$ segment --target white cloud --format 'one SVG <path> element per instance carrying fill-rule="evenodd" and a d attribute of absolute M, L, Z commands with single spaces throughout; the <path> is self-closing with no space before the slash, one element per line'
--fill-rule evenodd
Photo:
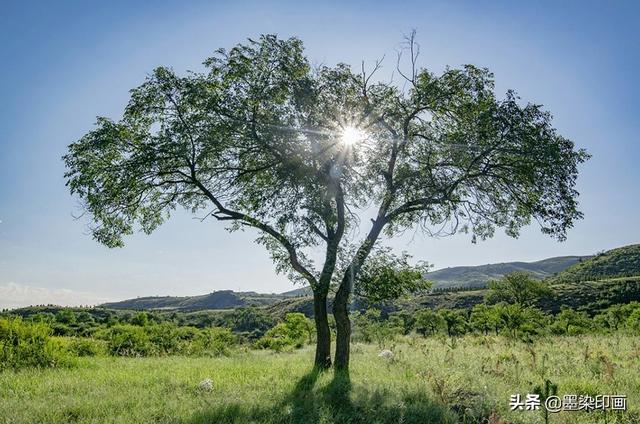
<path fill-rule="evenodd" d="M 0 308 L 16 308 L 34 305 L 51 304 L 62 306 L 94 305 L 112 300 L 90 292 L 85 292 L 66 289 L 53 289 L 17 284 L 12 281 L 4 285 L 0 285 Z"/>

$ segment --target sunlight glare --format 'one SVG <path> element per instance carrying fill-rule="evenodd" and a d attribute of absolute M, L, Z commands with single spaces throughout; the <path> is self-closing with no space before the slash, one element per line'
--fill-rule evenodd
<path fill-rule="evenodd" d="M 356 144 L 365 138 L 364 132 L 356 127 L 348 126 L 343 128 L 341 136 L 342 142 L 347 146 L 352 146 Z"/>

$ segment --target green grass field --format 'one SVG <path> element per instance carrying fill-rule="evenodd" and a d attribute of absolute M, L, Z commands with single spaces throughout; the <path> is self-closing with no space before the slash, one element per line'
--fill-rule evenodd
<path fill-rule="evenodd" d="M 447 423 L 459 422 L 518 423 L 543 423 L 541 411 L 509 411 L 509 395 L 532 393 L 535 386 L 548 379 L 559 385 L 558 394 L 627 394 L 629 408 L 628 412 L 564 412 L 550 416 L 551 423 L 640 423 L 640 340 L 627 335 L 546 338 L 531 345 L 494 337 L 468 336 L 457 340 L 411 338 L 389 348 L 396 353 L 392 360 L 378 357 L 379 346 L 354 344 L 351 376 L 335 376 L 333 372 L 314 373 L 309 370 L 313 353 L 310 348 L 288 353 L 274 353 L 263 351 L 242 351 L 223 358 L 189 358 L 177 357 L 132 359 L 107 357 L 79 359 L 76 367 L 65 369 L 32 369 L 0 373 L 0 423 L 99 423 L 103 422 L 138 423 Z M 199 389 L 199 383 L 208 378 L 214 381 L 211 390 Z"/>

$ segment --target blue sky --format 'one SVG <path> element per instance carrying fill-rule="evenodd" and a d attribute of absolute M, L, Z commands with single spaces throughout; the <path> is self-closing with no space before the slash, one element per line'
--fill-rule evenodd
<path fill-rule="evenodd" d="M 0 22 L 0 81 L 3 97 L 0 107 L 0 307 L 52 302 L 72 304 L 147 295 L 190 295 L 225 289 L 279 292 L 293 287 L 283 276 L 276 276 L 266 251 L 252 243 L 254 233 L 226 233 L 219 223 L 198 221 L 179 213 L 151 236 L 130 236 L 124 249 L 110 250 L 92 241 L 82 222 L 72 219 L 78 205 L 64 187 L 62 157 L 67 145 L 90 130 L 98 114 L 118 118 L 129 94 L 155 66 L 169 65 L 180 71 L 200 68 L 200 63 L 215 50 L 267 32 L 303 38 L 311 62 L 333 64 L 340 61 L 359 66 L 361 59 L 370 63 L 383 55 L 392 59 L 404 34 L 416 28 L 421 50 L 420 64 L 436 71 L 466 63 L 489 67 L 495 74 L 499 94 L 512 87 L 525 100 L 543 104 L 554 114 L 554 123 L 561 133 L 594 155 L 581 169 L 579 188 L 585 219 L 572 230 L 563 244 L 543 236 L 536 227 L 527 228 L 517 241 L 498 233 L 494 239 L 474 245 L 466 235 L 434 240 L 410 233 L 391 244 L 439 267 L 520 260 L 529 261 L 560 255 L 587 254 L 640 241 L 638 214 L 640 207 L 639 129 L 640 89 L 635 77 L 640 63 L 640 45 L 637 32 L 640 7 L 631 2 L 428 2 L 282 2 L 24 2 L 4 2 Z"/>

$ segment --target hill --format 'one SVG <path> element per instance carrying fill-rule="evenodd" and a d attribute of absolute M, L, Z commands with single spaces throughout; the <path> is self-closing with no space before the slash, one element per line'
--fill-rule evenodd
<path fill-rule="evenodd" d="M 538 306 L 545 312 L 556 313 L 564 306 L 594 314 L 614 304 L 624 304 L 634 301 L 640 301 L 640 278 L 629 277 L 617 279 L 576 283 L 561 283 L 554 285 L 554 296 L 541 302 Z M 421 309 L 468 309 L 483 302 L 488 289 L 480 288 L 467 290 L 438 292 L 420 295 L 376 306 L 383 310 L 384 314 L 396 311 L 415 311 Z M 313 315 L 313 300 L 311 296 L 305 297 L 289 298 L 265 308 L 271 316 L 281 317 L 290 312 L 300 312 L 310 317 Z M 370 306 L 355 299 L 350 308 L 362 311 Z"/>
<path fill-rule="evenodd" d="M 548 278 L 555 284 L 561 284 L 600 280 L 640 275 L 640 244 L 618 248 L 593 256 L 571 256 L 555 257 L 533 262 L 512 262 L 474 266 L 464 266 L 445 268 L 428 273 L 427 278 L 434 282 L 434 289 L 448 289 L 452 288 L 483 289 L 488 281 L 500 278 L 506 274 L 518 271 L 528 272 L 538 279 Z M 252 292 L 236 292 L 229 290 L 217 291 L 206 295 L 178 297 L 144 297 L 105 304 L 100 306 L 115 309 L 129 309 L 138 310 L 145 309 L 190 311 L 228 309 L 249 306 L 265 306 L 274 311 L 278 309 L 289 310 L 298 310 L 307 314 L 312 310 L 310 303 L 311 290 L 308 286 L 278 294 L 263 294 Z M 424 299 L 424 305 L 444 305 L 456 307 L 471 305 L 481 300 L 483 295 L 480 290 L 448 294 L 436 293 Z M 421 304 L 422 300 L 412 298 L 412 303 Z M 572 297 L 576 290 L 570 290 Z"/>
<path fill-rule="evenodd" d="M 426 277 L 434 283 L 433 288 L 438 289 L 459 287 L 470 288 L 485 288 L 489 280 L 498 279 L 507 274 L 518 271 L 530 273 L 537 279 L 546 279 L 590 257 L 588 256 L 565 256 L 561 257 L 555 257 L 533 262 L 512 262 L 471 266 L 461 266 L 445 268 L 427 273 Z M 311 296 L 313 291 L 308 287 L 304 287 L 282 293 L 283 296 L 290 297 Z"/>
<path fill-rule="evenodd" d="M 313 293 L 310 287 L 309 286 L 305 286 L 300 288 L 285 292 L 284 292 L 280 295 L 287 297 L 311 296 Z"/>
<path fill-rule="evenodd" d="M 482 288 L 486 286 L 487 282 L 494 279 L 498 279 L 507 274 L 518 271 L 525 272 L 532 274 L 535 278 L 542 279 L 548 278 L 581 261 L 590 257 L 572 256 L 565 256 L 563 257 L 555 257 L 533 262 L 512 262 L 474 266 L 462 266 L 446 268 L 430 272 L 425 276 L 430 280 L 434 282 L 433 288 L 467 287 L 470 288 Z"/>
<path fill-rule="evenodd" d="M 177 297 L 173 296 L 159 296 L 143 297 L 116 302 L 106 303 L 100 306 L 107 308 L 140 310 L 144 309 L 193 311 L 198 310 L 221 309 L 230 309 L 247 306 L 264 306 L 273 305 L 288 299 L 312 296 L 310 287 L 302 287 L 279 294 L 264 294 L 252 292 L 235 292 L 231 290 L 217 291 L 206 295 Z M 465 266 L 446 268 L 428 273 L 427 278 L 433 281 L 436 289 L 457 287 L 474 288 L 483 288 L 489 280 L 499 278 L 508 273 L 516 271 L 526 271 L 541 279 L 549 277 L 588 257 L 568 256 L 564 257 L 556 257 L 534 262 L 513 262 L 475 266 Z"/>
<path fill-rule="evenodd" d="M 116 309 L 123 309 L 142 310 L 146 309 L 169 310 L 182 310 L 186 311 L 207 310 L 230 309 L 247 306 L 264 306 L 280 301 L 286 297 L 276 294 L 261 294 L 253 292 L 235 292 L 231 290 L 222 290 L 199 296 L 186 296 L 182 297 L 166 296 L 143 297 L 116 302 L 106 303 L 100 306 L 107 308 Z"/>
<path fill-rule="evenodd" d="M 559 273 L 551 280 L 558 283 L 576 282 L 626 277 L 640 276 L 640 244 L 636 244 L 617 248 L 603 252 L 579 262 Z"/>

